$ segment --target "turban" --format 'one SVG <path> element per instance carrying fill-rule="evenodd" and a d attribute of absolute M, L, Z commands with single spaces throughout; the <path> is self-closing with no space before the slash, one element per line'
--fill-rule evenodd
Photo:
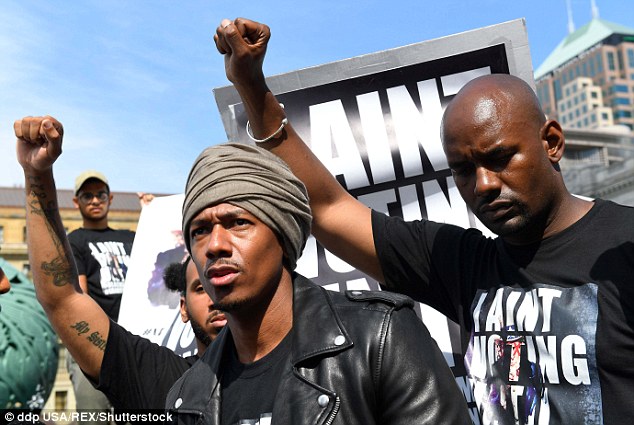
<path fill-rule="evenodd" d="M 207 148 L 198 156 L 193 165 L 187 181 L 182 213 L 183 221 L 182 226 L 187 247 L 191 252 L 189 229 L 192 219 L 205 208 L 223 203 L 228 203 L 244 209 L 256 217 L 270 228 L 279 238 L 291 269 L 293 271 L 309 236 L 312 217 L 306 187 L 290 170 L 286 163 L 271 153 L 256 146 L 234 143 L 228 143 Z"/>

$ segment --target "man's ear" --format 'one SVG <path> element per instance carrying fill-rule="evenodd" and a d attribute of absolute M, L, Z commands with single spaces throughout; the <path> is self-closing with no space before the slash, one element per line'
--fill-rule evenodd
<path fill-rule="evenodd" d="M 548 120 L 542 127 L 540 131 L 540 136 L 547 154 L 550 160 L 554 164 L 558 164 L 563 156 L 565 145 L 565 136 L 560 124 L 554 120 Z"/>
<path fill-rule="evenodd" d="M 79 201 L 77 197 L 75 195 L 72 200 L 73 203 L 75 208 L 78 209 L 79 209 Z"/>
<path fill-rule="evenodd" d="M 187 323 L 190 319 L 189 320 L 189 315 L 187 309 L 185 297 L 181 295 L 180 298 L 180 313 L 183 323 Z"/>

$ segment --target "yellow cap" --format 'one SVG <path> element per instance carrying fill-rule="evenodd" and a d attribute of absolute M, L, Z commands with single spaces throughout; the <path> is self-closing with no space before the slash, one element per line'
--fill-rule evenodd
<path fill-rule="evenodd" d="M 76 178 L 75 183 L 75 196 L 77 194 L 85 182 L 90 179 L 95 179 L 105 183 L 109 190 L 108 181 L 104 174 L 94 170 L 88 170 L 83 172 Z"/>

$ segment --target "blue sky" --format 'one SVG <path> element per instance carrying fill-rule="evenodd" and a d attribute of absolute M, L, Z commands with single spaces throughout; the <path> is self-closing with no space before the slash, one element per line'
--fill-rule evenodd
<path fill-rule="evenodd" d="M 44 2 L 33 0 L 3 0 L 0 22 L 0 186 L 23 186 L 23 174 L 15 158 L 12 125 L 14 120 L 26 115 L 50 114 L 61 120 L 65 127 L 64 153 L 54 167 L 58 188 L 72 188 L 74 177 L 85 169 L 94 168 L 106 173 L 115 191 L 142 191 L 165 194 L 182 192 L 191 163 L 204 147 L 225 141 L 226 137 L 211 89 L 227 85 L 222 58 L 216 51 L 212 37 L 222 18 L 246 17 L 267 23 L 273 31 L 265 64 L 266 75 L 272 75 L 427 40 L 520 18 L 526 18 L 533 67 L 537 68 L 566 35 L 568 22 L 565 0 L 500 0 L 456 1 L 401 0 L 352 2 L 329 0 L 310 2 L 282 0 L 260 1 L 211 1 L 129 0 Z M 630 0 L 596 0 L 601 18 L 634 28 L 634 2 Z M 574 22 L 577 28 L 591 19 L 591 0 L 570 0 Z"/>

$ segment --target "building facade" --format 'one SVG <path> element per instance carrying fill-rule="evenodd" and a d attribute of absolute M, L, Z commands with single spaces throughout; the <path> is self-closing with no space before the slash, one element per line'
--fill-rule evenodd
<path fill-rule="evenodd" d="M 559 121 L 564 127 L 583 129 L 596 129 L 613 125 L 622 126 L 631 131 L 634 129 L 634 29 L 621 25 L 612 23 L 595 17 L 587 24 L 568 35 L 535 71 L 536 90 L 544 111 L 548 117 Z"/>

